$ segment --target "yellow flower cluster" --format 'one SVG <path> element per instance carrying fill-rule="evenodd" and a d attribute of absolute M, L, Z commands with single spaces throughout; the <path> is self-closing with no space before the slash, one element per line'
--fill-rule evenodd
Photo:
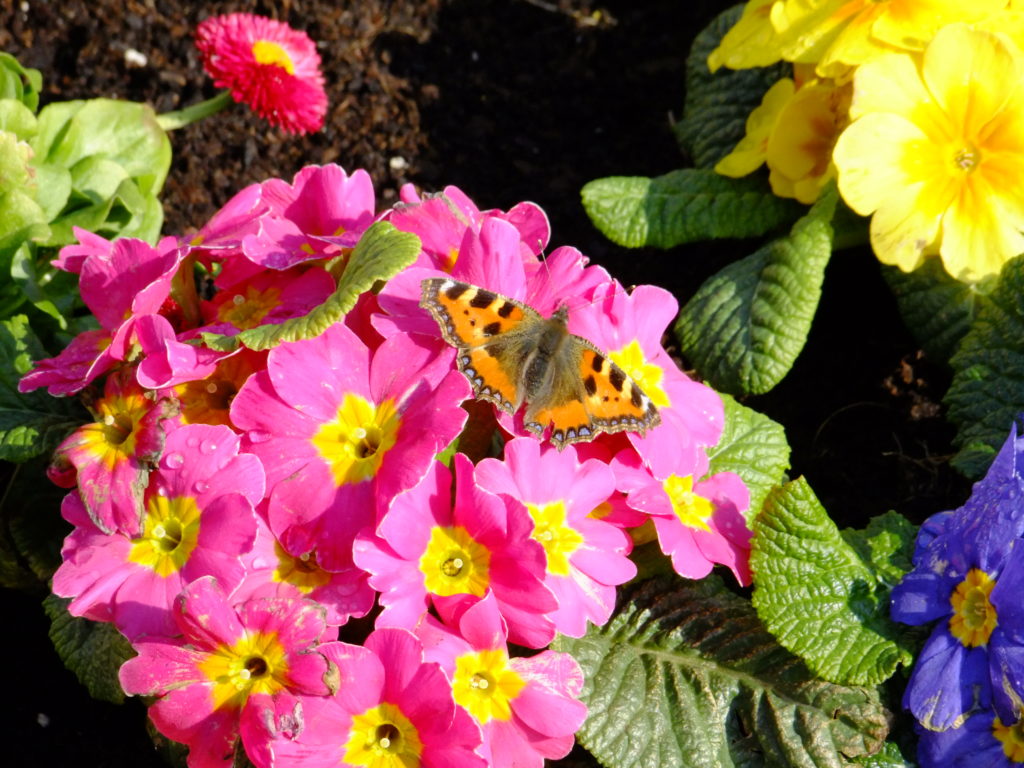
<path fill-rule="evenodd" d="M 717 172 L 737 178 L 767 163 L 774 194 L 812 203 L 828 180 L 836 176 L 843 199 L 859 214 L 871 217 L 871 245 L 880 260 L 909 272 L 937 253 L 951 276 L 970 283 L 998 272 L 1006 261 L 1024 251 L 1024 0 L 781 0 L 749 0 L 741 18 L 707 60 L 710 67 L 748 68 L 784 61 L 793 63 L 793 77 L 776 82 L 748 119 L 746 137 L 716 167 Z"/>

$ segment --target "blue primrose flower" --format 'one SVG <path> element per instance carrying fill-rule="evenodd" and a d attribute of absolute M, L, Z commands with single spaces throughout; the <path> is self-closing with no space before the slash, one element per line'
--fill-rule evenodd
<path fill-rule="evenodd" d="M 991 709 L 973 714 L 961 727 L 938 732 L 916 727 L 919 736 L 918 761 L 922 768 L 1018 768 L 1024 761 L 1024 721 L 1018 720 L 1006 726 Z"/>
<path fill-rule="evenodd" d="M 971 497 L 960 509 L 935 515 L 923 525 L 915 546 L 914 568 L 892 592 L 891 616 L 902 623 L 916 625 L 937 622 L 916 661 L 902 701 L 926 730 L 941 731 L 962 727 L 973 712 L 994 708 L 1002 722 L 1016 723 L 1024 695 L 1024 579 L 1024 546 L 1018 546 L 1024 527 L 1024 480 L 1019 469 L 1024 468 L 1024 438 L 1017 440 L 1015 427 L 984 478 L 974 485 Z"/>

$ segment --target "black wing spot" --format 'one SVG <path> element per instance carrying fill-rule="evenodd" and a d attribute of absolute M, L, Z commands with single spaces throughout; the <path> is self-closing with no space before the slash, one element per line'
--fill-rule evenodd
<path fill-rule="evenodd" d="M 621 392 L 625 382 L 625 374 L 617 367 L 613 367 L 609 374 L 609 379 L 612 385 L 617 391 Z"/>
<path fill-rule="evenodd" d="M 514 312 L 515 306 L 507 301 L 497 310 L 497 314 L 501 317 L 506 319 Z"/>
<path fill-rule="evenodd" d="M 642 400 L 638 388 L 634 385 L 631 389 L 630 401 L 634 407 L 638 408 L 642 405 Z"/>
<path fill-rule="evenodd" d="M 445 290 L 445 294 L 448 299 L 455 301 L 465 293 L 471 287 L 465 284 L 455 283 Z"/>
<path fill-rule="evenodd" d="M 586 392 L 588 396 L 592 396 L 596 393 L 597 389 L 597 385 L 593 375 L 589 375 L 584 381 L 584 385 Z"/>
<path fill-rule="evenodd" d="M 501 322 L 495 321 L 486 325 L 481 329 L 484 335 L 488 336 L 492 336 L 496 335 L 501 332 Z"/>
<path fill-rule="evenodd" d="M 595 372 L 599 372 L 602 370 L 604 363 L 604 356 L 595 353 L 592 363 L 592 367 Z"/>
<path fill-rule="evenodd" d="M 497 295 L 489 291 L 481 289 L 477 289 L 477 293 L 469 302 L 470 306 L 479 309 L 485 308 L 491 305 L 497 299 Z"/>

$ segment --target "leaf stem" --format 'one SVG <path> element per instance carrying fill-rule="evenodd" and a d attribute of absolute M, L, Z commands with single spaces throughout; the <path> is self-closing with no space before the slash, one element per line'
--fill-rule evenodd
<path fill-rule="evenodd" d="M 178 110 L 157 115 L 157 123 L 166 131 L 171 131 L 188 125 L 196 121 L 217 113 L 233 102 L 229 90 L 224 90 L 212 98 L 194 105 Z"/>

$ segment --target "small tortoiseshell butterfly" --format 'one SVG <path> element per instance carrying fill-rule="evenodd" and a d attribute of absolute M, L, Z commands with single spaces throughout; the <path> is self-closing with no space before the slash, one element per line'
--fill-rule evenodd
<path fill-rule="evenodd" d="M 588 340 L 567 332 L 567 308 L 562 306 L 548 319 L 526 304 L 454 279 L 434 278 L 423 280 L 421 306 L 431 311 L 446 341 L 458 349 L 457 367 L 470 380 L 475 397 L 490 401 L 511 415 L 526 403 L 524 427 L 541 438 L 548 425 L 552 423 L 551 441 L 560 449 L 567 443 L 592 440 L 600 432 L 637 431 L 641 435 L 661 422 L 654 404 L 628 375 Z"/>

